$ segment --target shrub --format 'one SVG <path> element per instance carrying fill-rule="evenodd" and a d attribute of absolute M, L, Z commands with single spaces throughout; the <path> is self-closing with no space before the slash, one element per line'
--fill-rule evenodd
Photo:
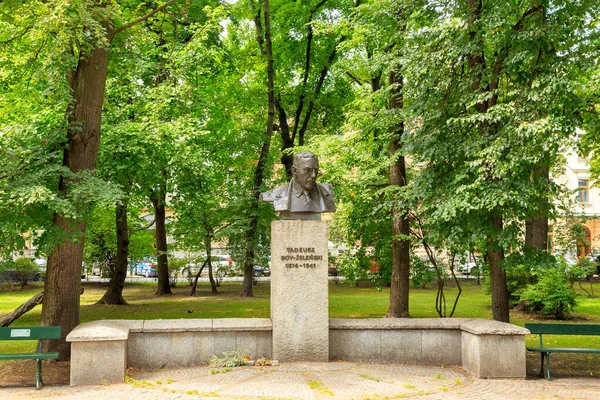
<path fill-rule="evenodd" d="M 513 253 L 506 257 L 502 265 L 506 273 L 507 289 L 509 293 L 509 303 L 511 307 L 516 306 L 521 300 L 523 291 L 529 286 L 538 282 L 538 275 L 543 275 L 547 270 L 556 268 L 557 264 L 555 257 L 547 253 L 534 250 L 527 250 L 523 253 Z"/>
<path fill-rule="evenodd" d="M 346 279 L 350 283 L 358 283 L 359 280 L 363 279 L 367 279 L 367 273 L 369 266 L 368 262 L 364 258 L 359 252 L 353 255 L 347 252 L 338 256 L 336 259 L 336 265 L 339 271 Z"/>
<path fill-rule="evenodd" d="M 246 356 L 246 352 L 243 348 L 239 348 L 234 351 L 229 351 L 223 352 L 221 357 L 213 355 L 210 361 L 210 366 L 222 368 L 228 368 L 240 366 L 244 365 L 250 358 Z"/>
<path fill-rule="evenodd" d="M 417 287 L 425 288 L 427 284 L 431 282 L 435 279 L 437 275 L 434 268 L 430 263 L 425 261 L 418 257 L 411 257 L 410 264 L 410 275 L 412 284 Z"/>
<path fill-rule="evenodd" d="M 550 268 L 540 273 L 539 281 L 536 284 L 528 285 L 521 295 L 521 300 L 526 301 L 526 308 L 531 311 L 539 312 L 557 319 L 564 319 L 567 314 L 572 311 L 576 304 L 575 295 L 575 291 L 568 286 L 568 282 L 564 273 L 560 268 Z"/>
<path fill-rule="evenodd" d="M 596 269 L 596 265 L 588 258 L 583 258 L 578 260 L 575 264 L 567 266 L 566 271 L 566 277 L 571 285 L 572 287 L 575 282 L 579 282 L 585 279 L 589 279 L 594 273 Z"/>

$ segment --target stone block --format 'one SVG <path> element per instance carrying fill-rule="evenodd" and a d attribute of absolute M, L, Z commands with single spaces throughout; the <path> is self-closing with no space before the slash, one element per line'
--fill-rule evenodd
<path fill-rule="evenodd" d="M 150 333 L 155 332 L 172 332 L 195 331 L 212 331 L 212 319 L 169 319 L 167 320 L 144 320 L 143 331 Z"/>
<path fill-rule="evenodd" d="M 463 368 L 471 372 L 478 378 L 525 378 L 526 374 L 526 361 L 525 357 L 526 351 L 524 335 L 475 334 L 464 331 L 462 333 L 462 352 Z"/>
<path fill-rule="evenodd" d="M 107 321 L 101 320 L 80 325 L 70 332 L 66 339 L 71 345 L 71 357 L 70 380 L 71 386 L 90 385 L 108 383 L 120 383 L 124 381 L 127 364 L 127 342 L 129 335 L 128 324 L 122 321 Z"/>
<path fill-rule="evenodd" d="M 273 358 L 282 361 L 327 361 L 329 357 L 328 281 L 328 222 L 312 220 L 281 220 L 272 222 L 271 229 L 271 317 L 273 329 Z"/>
<path fill-rule="evenodd" d="M 269 359 L 274 359 L 272 349 L 272 331 L 263 331 L 261 332 L 255 332 L 254 334 L 257 338 L 257 346 L 255 359 L 262 357 Z"/>
<path fill-rule="evenodd" d="M 127 345 L 125 340 L 112 340 L 108 341 L 71 342 L 71 349 L 70 376 L 70 386 L 92 385 L 116 383 L 123 383 L 127 367 Z"/>
<path fill-rule="evenodd" d="M 171 337 L 166 333 L 132 333 L 128 341 L 128 366 L 141 369 L 158 369 L 166 367 L 172 351 L 172 344 Z"/>
<path fill-rule="evenodd" d="M 237 332 L 233 331 L 234 332 L 220 332 L 213 336 L 214 346 L 214 355 L 221 357 L 222 353 L 236 350 L 238 348 L 236 340 L 237 338 Z"/>
<path fill-rule="evenodd" d="M 421 346 L 422 352 L 421 363 L 425 365 L 462 365 L 461 332 L 457 329 L 450 329 L 448 330 L 422 330 L 422 342 Z"/>
<path fill-rule="evenodd" d="M 272 324 L 270 318 L 225 318 L 223 319 L 212 319 L 212 330 L 215 331 L 272 331 Z"/>
<path fill-rule="evenodd" d="M 206 342 L 210 341 L 212 333 L 208 332 L 195 332 L 175 332 L 167 334 L 171 339 L 171 349 L 166 366 L 171 367 L 190 366 L 206 364 L 210 358 L 212 354 L 208 354 L 207 350 L 212 346 L 206 346 Z"/>
<path fill-rule="evenodd" d="M 422 354 L 422 332 L 417 330 L 398 330 L 394 329 L 386 330 L 381 331 L 381 359 L 383 362 L 407 364 L 421 364 Z"/>

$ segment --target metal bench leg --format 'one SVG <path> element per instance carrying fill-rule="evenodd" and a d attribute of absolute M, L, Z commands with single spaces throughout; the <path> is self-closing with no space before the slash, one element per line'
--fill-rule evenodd
<path fill-rule="evenodd" d="M 544 363 L 545 353 L 541 352 L 540 351 L 541 359 L 541 366 L 539 376 L 542 377 L 544 376 Z"/>
<path fill-rule="evenodd" d="M 36 359 L 36 390 L 40 390 L 43 386 L 42 375 L 42 360 L 40 359 Z"/>
<path fill-rule="evenodd" d="M 550 372 L 550 353 L 545 353 L 546 355 L 546 379 L 548 380 L 552 380 L 552 378 Z"/>

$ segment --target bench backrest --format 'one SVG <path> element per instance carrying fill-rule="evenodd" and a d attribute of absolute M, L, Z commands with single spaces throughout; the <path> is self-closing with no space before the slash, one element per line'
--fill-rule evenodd
<path fill-rule="evenodd" d="M 28 340 L 51 339 L 60 339 L 61 326 L 37 326 L 35 327 L 8 327 L 0 328 L 0 340 Z"/>
<path fill-rule="evenodd" d="M 575 335 L 600 335 L 600 325 L 584 324 L 553 324 L 533 323 L 531 324 L 525 324 L 525 328 L 529 330 L 533 334 L 542 334 Z"/>

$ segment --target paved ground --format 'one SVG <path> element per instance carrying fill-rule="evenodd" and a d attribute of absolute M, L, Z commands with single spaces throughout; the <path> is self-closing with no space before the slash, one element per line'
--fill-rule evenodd
<path fill-rule="evenodd" d="M 38 392 L 32 387 L 19 388 L 13 387 L 0 389 L 0 399 L 108 399 L 113 400 L 160 399 L 194 399 L 203 398 L 226 399 L 361 399 L 390 399 L 411 398 L 448 400 L 459 399 L 493 400 L 508 399 L 587 399 L 600 400 L 600 378 L 556 378 L 553 382 L 542 379 L 520 380 L 501 379 L 497 380 L 474 379 L 470 374 L 459 368 L 422 367 L 364 363 L 332 362 L 328 363 L 290 363 L 272 367 L 241 367 L 225 370 L 207 367 L 154 371 L 129 371 L 128 383 L 85 387 L 47 386 Z"/>

